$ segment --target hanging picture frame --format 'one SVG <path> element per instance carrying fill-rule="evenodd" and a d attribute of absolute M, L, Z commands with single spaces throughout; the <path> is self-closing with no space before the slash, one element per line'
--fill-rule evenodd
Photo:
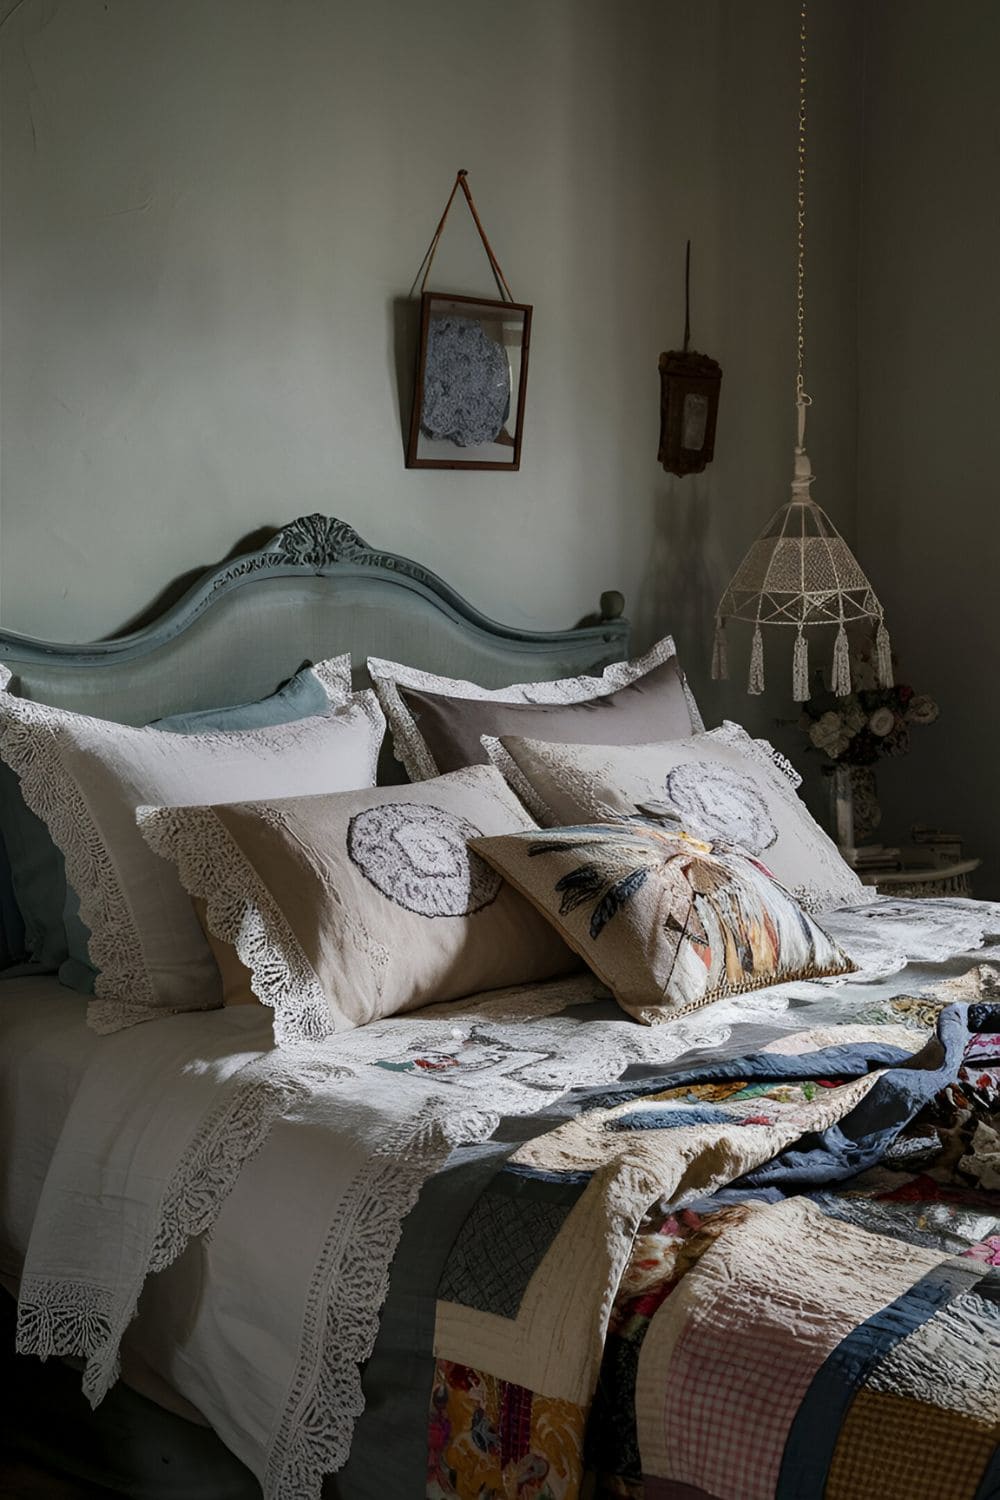
<path fill-rule="evenodd" d="M 515 472 L 520 468 L 532 313 L 532 306 L 515 301 L 479 218 L 467 181 L 467 171 L 460 169 L 420 269 L 421 314 L 415 388 L 406 453 L 407 468 L 469 469 Z M 499 298 L 427 291 L 426 284 L 451 206 L 459 190 L 463 193 L 488 260 Z"/>
<path fill-rule="evenodd" d="M 530 305 L 454 294 L 423 292 L 421 299 L 421 323 L 414 399 L 406 461 L 408 467 L 516 471 L 520 467 L 532 309 Z"/>

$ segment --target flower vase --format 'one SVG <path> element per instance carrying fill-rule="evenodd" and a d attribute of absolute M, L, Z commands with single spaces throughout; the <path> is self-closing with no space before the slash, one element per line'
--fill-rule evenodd
<path fill-rule="evenodd" d="M 880 824 L 882 815 L 878 800 L 875 772 L 871 767 L 834 764 L 831 780 L 831 801 L 833 829 L 836 842 L 842 850 L 852 850 L 870 839 Z"/>
<path fill-rule="evenodd" d="M 849 768 L 853 809 L 854 838 L 856 845 L 867 843 L 877 830 L 882 820 L 882 812 L 878 799 L 878 792 L 875 771 L 871 766 L 854 766 Z"/>
<path fill-rule="evenodd" d="M 850 772 L 852 768 L 839 764 L 834 764 L 830 776 L 831 798 L 831 815 L 832 829 L 836 843 L 841 850 L 853 850 L 855 843 L 853 798 Z"/>

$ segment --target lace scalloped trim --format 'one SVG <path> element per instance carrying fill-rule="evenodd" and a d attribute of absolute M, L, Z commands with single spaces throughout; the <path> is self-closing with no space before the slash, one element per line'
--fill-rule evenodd
<path fill-rule="evenodd" d="M 205 900 L 207 926 L 216 937 L 233 948 L 251 974 L 253 993 L 273 1011 L 275 1042 L 322 1039 L 335 1029 L 326 993 L 274 897 L 211 808 L 139 808 L 135 816 L 142 835 L 152 850 L 175 863 L 180 880 L 189 895 Z"/>
<path fill-rule="evenodd" d="M 732 746 L 759 763 L 779 771 L 796 791 L 802 785 L 802 778 L 790 761 L 767 740 L 753 737 L 740 725 L 733 721 L 725 720 L 711 734 L 720 741 Z"/>
<path fill-rule="evenodd" d="M 17 1352 L 41 1357 L 73 1355 L 85 1359 L 82 1390 L 94 1409 L 120 1376 L 120 1342 L 135 1316 L 147 1277 L 165 1269 L 178 1258 L 191 1238 L 209 1232 L 242 1172 L 263 1146 L 276 1119 L 309 1093 L 310 1074 L 323 1077 L 354 1076 L 353 1070 L 307 1058 L 298 1063 L 284 1054 L 281 1067 L 269 1053 L 260 1061 L 246 1065 L 253 1077 L 236 1083 L 234 1094 L 221 1100 L 202 1122 L 166 1188 L 157 1216 L 157 1226 L 146 1255 L 134 1266 L 126 1284 L 118 1292 L 81 1282 L 67 1282 L 48 1277 L 25 1277 L 18 1298 Z"/>
<path fill-rule="evenodd" d="M 475 1109 L 456 1114 L 453 1101 L 436 1098 L 390 1134 L 342 1199 L 308 1291 L 299 1361 L 280 1424 L 270 1446 L 263 1485 L 265 1500 L 320 1500 L 324 1476 L 337 1471 L 347 1461 L 357 1419 L 365 1408 L 361 1368 L 374 1351 L 393 1258 L 402 1234 L 403 1221 L 413 1207 L 423 1185 L 459 1143 L 487 1139 L 498 1123 L 498 1115 Z"/>
<path fill-rule="evenodd" d="M 398 685 L 480 701 L 546 704 L 572 704 L 607 695 L 631 684 L 677 654 L 672 636 L 666 636 L 642 655 L 629 661 L 609 663 L 600 676 L 584 675 L 545 682 L 515 684 L 501 689 L 485 689 L 465 679 L 453 679 L 376 657 L 368 657 L 369 674 L 390 727 L 395 757 L 404 767 L 411 781 L 431 779 L 441 773 L 410 711 L 398 690 Z M 677 665 L 694 732 L 702 732 L 705 726 L 688 680 Z"/>
<path fill-rule="evenodd" d="M 316 663 L 308 669 L 324 688 L 329 703 L 333 706 L 342 706 L 350 700 L 352 693 L 351 668 L 351 653 L 343 653 Z"/>
<path fill-rule="evenodd" d="M 534 819 L 543 826 L 556 826 L 557 816 L 540 795 L 498 737 L 483 735 L 480 741 L 491 762 L 500 772 L 510 787 Z"/>
<path fill-rule="evenodd" d="M 88 1283 L 37 1276 L 22 1277 L 18 1295 L 16 1349 L 19 1354 L 36 1356 L 44 1360 L 50 1357 L 86 1357 L 110 1338 L 114 1319 L 111 1292 Z"/>
<path fill-rule="evenodd" d="M 137 1268 L 129 1290 L 116 1307 L 105 1339 L 90 1350 L 83 1378 L 83 1391 L 93 1408 L 97 1406 L 120 1375 L 120 1343 L 135 1315 L 146 1278 L 169 1267 L 182 1253 L 190 1239 L 210 1231 L 243 1170 L 262 1148 L 276 1119 L 296 1101 L 307 1097 L 307 1081 L 286 1071 L 238 1089 L 235 1101 L 225 1100 L 206 1118 L 167 1187 L 160 1210 L 158 1227 L 145 1264 Z"/>
<path fill-rule="evenodd" d="M 89 955 L 99 972 L 87 1016 L 94 1029 L 104 1034 L 119 1029 L 126 1014 L 130 1022 L 144 1020 L 157 1013 L 152 982 L 144 962 L 135 919 L 107 849 L 77 781 L 64 766 L 56 738 L 64 713 L 4 692 L 0 714 L 0 754 L 19 777 L 21 793 L 28 807 L 44 821 L 64 857 L 68 883 L 79 893 L 81 919 L 90 930 Z M 116 994 L 129 996 L 127 1003 L 114 998 Z"/>

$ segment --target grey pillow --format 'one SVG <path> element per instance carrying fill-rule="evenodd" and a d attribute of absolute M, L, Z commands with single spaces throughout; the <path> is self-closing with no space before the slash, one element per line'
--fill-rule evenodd
<path fill-rule="evenodd" d="M 481 737 L 517 736 L 555 743 L 592 744 L 635 744 L 685 738 L 696 732 L 677 659 L 673 656 L 635 680 L 608 694 L 573 703 L 518 703 L 443 695 L 398 684 L 399 693 L 441 774 L 489 761 Z"/>

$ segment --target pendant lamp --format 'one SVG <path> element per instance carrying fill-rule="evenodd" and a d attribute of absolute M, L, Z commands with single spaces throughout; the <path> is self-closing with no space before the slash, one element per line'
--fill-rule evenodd
<path fill-rule="evenodd" d="M 753 626 L 748 685 L 750 695 L 765 691 L 763 626 L 779 625 L 796 630 L 793 654 L 793 698 L 801 703 L 810 697 L 809 634 L 822 629 L 834 637 L 830 687 L 839 698 L 852 692 L 847 626 L 867 626 L 873 636 L 875 664 L 881 687 L 893 685 L 891 646 L 881 605 L 867 577 L 843 537 L 809 493 L 814 478 L 805 445 L 806 412 L 812 402 L 805 387 L 806 64 L 806 0 L 800 9 L 797 155 L 796 384 L 797 435 L 790 499 L 775 512 L 740 563 L 717 608 L 712 678 L 728 677 L 726 626 L 733 619 Z"/>

